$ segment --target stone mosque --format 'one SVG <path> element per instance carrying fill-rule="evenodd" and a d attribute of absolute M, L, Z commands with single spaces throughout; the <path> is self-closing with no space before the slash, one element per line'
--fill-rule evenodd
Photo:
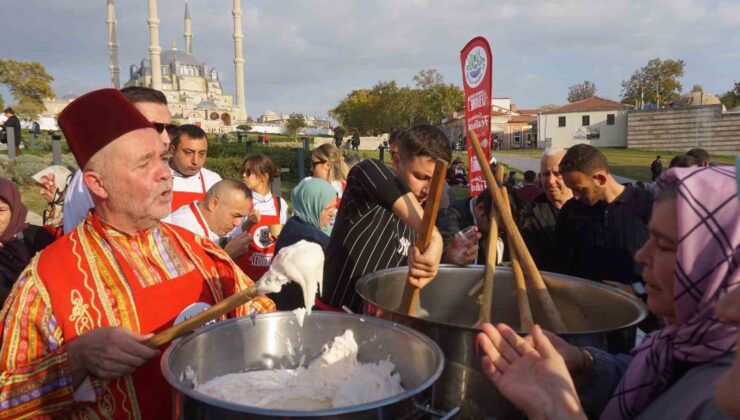
<path fill-rule="evenodd" d="M 222 133 L 235 131 L 237 125 L 246 124 L 247 118 L 245 103 L 243 46 L 242 48 L 241 0 L 233 0 L 232 12 L 234 28 L 234 52 L 236 99 L 234 103 L 232 95 L 224 94 L 221 83 L 219 71 L 198 59 L 193 53 L 192 42 L 192 24 L 188 4 L 185 2 L 184 27 L 184 50 L 178 49 L 174 42 L 170 50 L 162 52 L 159 43 L 159 21 L 157 13 L 157 0 L 148 0 L 149 12 L 148 22 L 150 39 L 149 56 L 130 66 L 129 79 L 123 86 L 146 86 L 162 91 L 166 97 L 174 119 L 178 122 L 196 124 L 209 133 Z M 107 11 L 109 66 L 112 86 L 120 88 L 116 29 L 115 8 L 113 0 L 107 0 Z"/>

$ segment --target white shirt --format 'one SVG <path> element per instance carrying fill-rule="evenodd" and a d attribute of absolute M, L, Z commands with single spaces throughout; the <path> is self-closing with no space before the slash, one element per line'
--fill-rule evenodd
<path fill-rule="evenodd" d="M 198 174 L 188 177 L 184 176 L 170 167 L 173 179 L 173 192 L 190 192 L 199 193 L 203 192 L 203 185 L 201 182 L 201 177 L 202 175 L 205 187 L 205 192 L 207 192 L 213 185 L 221 180 L 221 176 L 216 173 L 205 168 L 202 168 Z"/>
<path fill-rule="evenodd" d="M 63 208 L 63 229 L 65 234 L 77 227 L 81 223 L 83 222 L 88 212 L 94 205 L 88 189 L 83 182 L 82 171 L 77 169 L 65 193 Z"/>
<path fill-rule="evenodd" d="M 220 237 L 210 229 L 198 206 L 199 201 L 194 201 L 194 206 L 186 205 L 181 207 L 169 215 L 166 222 L 186 229 L 197 235 L 207 237 L 217 244 L 219 243 Z M 206 231 L 198 220 L 199 217 L 204 223 Z M 194 207 L 197 214 L 193 211 L 192 207 Z"/>
<path fill-rule="evenodd" d="M 260 212 L 260 215 L 276 216 L 278 212 L 277 211 L 272 193 L 269 192 L 265 195 L 261 195 L 253 190 L 252 192 L 253 209 Z M 288 217 L 288 204 L 284 199 L 280 198 L 280 224 L 286 224 Z M 242 234 L 242 229 L 240 225 L 230 233 L 229 237 L 232 238 Z M 248 219 L 248 216 L 243 219 L 242 224 Z"/>

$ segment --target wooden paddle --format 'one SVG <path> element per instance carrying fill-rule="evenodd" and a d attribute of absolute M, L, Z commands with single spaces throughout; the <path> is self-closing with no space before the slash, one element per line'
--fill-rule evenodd
<path fill-rule="evenodd" d="M 566 327 L 560 314 L 556 307 L 538 270 L 510 213 L 505 211 L 502 194 L 496 183 L 493 175 L 479 141 L 475 134 L 472 130 L 469 135 L 474 151 L 479 162 L 484 162 L 480 165 L 486 178 L 496 211 L 501 215 L 503 228 L 512 244 L 515 251 L 518 256 L 525 275 L 533 282 L 544 311 L 555 333 L 566 332 Z"/>
<path fill-rule="evenodd" d="M 442 191 L 446 176 L 447 166 L 447 162 L 437 159 L 435 166 L 434 171 L 424 209 L 424 213 L 420 230 L 417 234 L 417 238 L 416 245 L 422 253 L 424 252 L 430 243 L 440 205 Z M 420 290 L 412 285 L 407 281 L 404 288 L 399 309 L 402 312 L 412 316 L 415 309 L 418 305 Z"/>
<path fill-rule="evenodd" d="M 164 330 L 158 333 L 149 339 L 146 344 L 152 348 L 157 348 L 166 343 L 174 339 L 190 333 L 210 321 L 218 318 L 229 313 L 239 306 L 248 302 L 252 299 L 258 296 L 257 286 L 253 285 L 217 303 L 208 309 L 178 324 Z"/>
<path fill-rule="evenodd" d="M 490 222 L 489 233 L 487 239 L 486 259 L 483 283 L 483 293 L 479 308 L 478 323 L 491 322 L 491 312 L 493 301 L 495 267 L 498 260 L 497 255 L 497 248 L 499 233 L 499 217 L 492 206 L 489 216 Z M 496 169 L 496 181 L 500 186 L 503 182 L 504 170 L 503 165 L 498 165 Z"/>
<path fill-rule="evenodd" d="M 507 235 L 512 267 L 512 272 L 515 279 L 520 323 L 519 332 L 530 332 L 534 324 L 528 298 L 526 281 L 515 249 L 512 245 L 512 242 Z M 505 203 L 505 208 L 507 212 L 511 211 L 509 196 L 506 187 L 502 187 L 501 190 Z"/>

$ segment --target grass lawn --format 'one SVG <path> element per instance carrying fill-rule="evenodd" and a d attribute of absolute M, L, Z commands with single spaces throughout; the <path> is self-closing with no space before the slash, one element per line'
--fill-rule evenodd
<path fill-rule="evenodd" d="M 673 151 L 661 151 L 641 150 L 621 148 L 601 148 L 600 150 L 606 155 L 611 169 L 616 175 L 646 181 L 651 180 L 650 165 L 657 155 L 661 155 L 664 167 L 666 170 L 671 159 L 680 153 Z M 495 152 L 498 154 L 508 154 L 538 158 L 542 155 L 542 149 L 527 149 L 525 150 L 506 150 Z M 711 161 L 722 164 L 734 164 L 735 158 L 731 156 L 713 155 Z"/>

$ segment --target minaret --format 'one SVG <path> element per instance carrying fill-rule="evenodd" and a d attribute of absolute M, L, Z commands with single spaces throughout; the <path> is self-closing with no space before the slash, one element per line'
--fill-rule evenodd
<path fill-rule="evenodd" d="M 184 34 L 185 44 L 185 52 L 188 54 L 192 54 L 192 39 L 191 22 L 191 18 L 189 12 L 188 2 L 186 0 L 185 9 L 185 30 Z"/>
<path fill-rule="evenodd" d="M 159 22 L 157 12 L 157 0 L 148 0 L 149 10 L 149 17 L 148 21 L 150 37 L 150 44 L 149 48 L 152 77 L 151 88 L 158 90 L 162 89 L 161 63 L 160 56 L 161 49 L 159 45 Z"/>
<path fill-rule="evenodd" d="M 234 21 L 234 40 L 235 56 L 234 60 L 235 66 L 236 96 L 236 100 L 239 110 L 242 114 L 242 119 L 246 120 L 247 116 L 245 105 L 244 69 L 243 49 L 242 44 L 243 37 L 242 33 L 241 12 L 241 0 L 233 0 L 233 8 L 232 13 Z"/>
<path fill-rule="evenodd" d="M 120 90 L 119 64 L 118 63 L 118 47 L 116 33 L 116 29 L 115 10 L 113 0 L 107 0 L 107 15 L 108 37 L 109 63 L 109 68 L 112 86 Z"/>

